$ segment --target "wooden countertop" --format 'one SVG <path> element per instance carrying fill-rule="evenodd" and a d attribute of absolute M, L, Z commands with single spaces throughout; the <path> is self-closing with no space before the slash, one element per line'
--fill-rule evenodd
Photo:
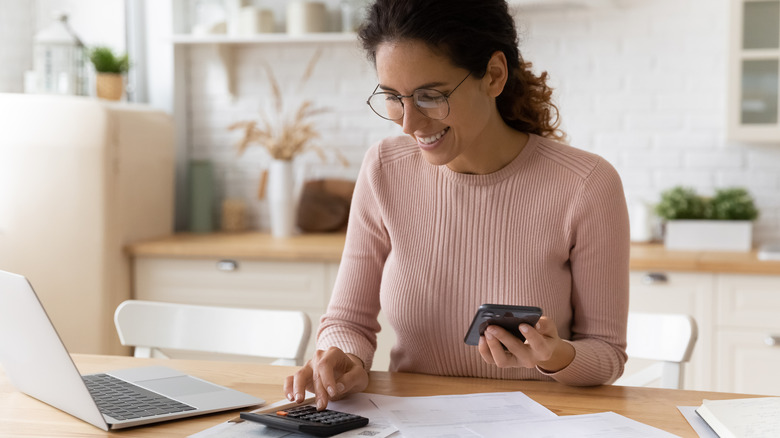
<path fill-rule="evenodd" d="M 128 252 L 135 257 L 217 258 L 247 258 L 265 260 L 296 261 L 315 261 L 336 262 L 340 261 L 345 239 L 345 233 L 303 234 L 286 238 L 275 238 L 268 234 L 257 232 L 246 232 L 244 233 L 212 233 L 206 234 L 180 233 L 164 238 L 132 244 L 127 247 Z"/>
<path fill-rule="evenodd" d="M 676 271 L 699 272 L 745 274 L 755 274 L 780 275 L 780 261 L 764 261 L 758 259 L 758 251 L 754 249 L 749 252 L 680 251 L 669 251 L 660 243 L 643 244 L 633 243 L 631 246 L 630 269 L 637 271 Z"/>
<path fill-rule="evenodd" d="M 216 258 L 246 258 L 263 260 L 340 262 L 345 237 L 344 233 L 303 234 L 284 239 L 274 238 L 266 233 L 252 232 L 245 233 L 219 233 L 203 234 L 181 233 L 159 239 L 131 244 L 127 249 L 130 255 L 137 257 Z M 762 261 L 758 259 L 756 250 L 746 252 L 667 251 L 661 243 L 632 243 L 631 249 L 630 269 L 637 271 L 672 271 L 780 275 L 780 261 Z"/>

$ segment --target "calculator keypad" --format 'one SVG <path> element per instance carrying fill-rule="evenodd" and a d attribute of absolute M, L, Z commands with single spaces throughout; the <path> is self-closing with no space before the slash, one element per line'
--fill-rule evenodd
<path fill-rule="evenodd" d="M 353 414 L 328 409 L 319 411 L 313 406 L 299 406 L 279 411 L 272 414 L 262 414 L 242 412 L 241 418 L 263 424 L 267 426 L 290 431 L 302 432 L 316 436 L 326 437 L 367 425 L 369 421 L 368 418 Z"/>
<path fill-rule="evenodd" d="M 289 418 L 293 418 L 325 424 L 337 424 L 346 423 L 360 418 L 362 417 L 352 414 L 329 410 L 317 411 L 314 406 L 301 406 L 282 411 L 278 411 L 275 415 L 285 416 Z"/>

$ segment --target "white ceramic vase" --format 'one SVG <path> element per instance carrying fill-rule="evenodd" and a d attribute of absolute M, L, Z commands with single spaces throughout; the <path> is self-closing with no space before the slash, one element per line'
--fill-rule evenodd
<path fill-rule="evenodd" d="M 277 160 L 275 159 L 271 161 L 268 173 L 268 178 L 267 195 L 271 232 L 272 236 L 282 238 L 292 236 L 295 232 L 295 215 L 296 209 L 295 182 L 293 164 L 291 160 Z"/>

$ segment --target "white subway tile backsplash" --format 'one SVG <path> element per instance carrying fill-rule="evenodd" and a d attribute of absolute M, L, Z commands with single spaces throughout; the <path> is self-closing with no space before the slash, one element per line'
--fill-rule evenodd
<path fill-rule="evenodd" d="M 683 130 L 685 123 L 685 118 L 683 112 L 664 114 L 660 113 L 644 114 L 627 114 L 625 117 L 625 126 L 626 130 L 631 132 L 640 131 L 646 131 L 655 133 L 661 131 L 678 131 Z"/>
<path fill-rule="evenodd" d="M 718 174 L 724 170 L 740 169 L 744 166 L 744 160 L 743 155 L 737 152 L 726 152 L 718 150 L 716 151 L 696 152 L 686 152 L 684 158 L 684 165 L 688 168 L 698 168 L 717 169 Z"/>
<path fill-rule="evenodd" d="M 711 190 L 715 183 L 715 171 L 712 169 L 673 169 L 667 168 L 654 171 L 654 185 L 661 190 L 664 190 L 677 185 L 692 187 L 698 190 Z"/>
<path fill-rule="evenodd" d="M 689 150 L 704 149 L 713 149 L 717 147 L 716 134 L 711 132 L 693 132 L 680 131 L 676 132 L 662 132 L 653 135 L 653 145 L 659 149 Z"/>
<path fill-rule="evenodd" d="M 572 145 L 600 154 L 618 169 L 628 198 L 656 202 L 661 191 L 677 184 L 710 191 L 723 186 L 745 186 L 754 194 L 762 213 L 754 231 L 758 241 L 780 238 L 780 144 L 764 146 L 733 144 L 726 141 L 729 0 L 655 0 L 616 2 L 615 7 L 559 12 L 520 12 L 521 51 L 537 72 L 547 71 L 561 112 L 562 124 Z M 216 49 L 205 45 L 190 48 L 189 134 L 192 156 L 214 159 L 220 171 L 220 189 L 225 196 L 246 197 L 252 223 L 267 228 L 265 203 L 256 199 L 257 182 L 269 158 L 262 148 L 252 147 L 239 159 L 233 146 L 237 136 L 225 127 L 235 121 L 256 117 L 260 108 L 270 111 L 272 97 L 263 64 L 271 65 L 283 91 L 288 108 L 304 96 L 333 109 L 318 120 L 322 135 L 318 144 L 341 151 L 351 163 L 346 169 L 333 162 L 321 163 L 314 153 L 300 158 L 300 170 L 311 177 L 342 175 L 355 178 L 365 150 L 385 136 L 402 134 L 401 128 L 374 115 L 364 102 L 376 85 L 377 76 L 356 42 L 327 44 L 291 43 L 237 46 L 234 52 L 237 98 L 227 96 L 225 78 Z M 324 52 L 302 95 L 297 88 L 306 65 L 319 47 Z"/>

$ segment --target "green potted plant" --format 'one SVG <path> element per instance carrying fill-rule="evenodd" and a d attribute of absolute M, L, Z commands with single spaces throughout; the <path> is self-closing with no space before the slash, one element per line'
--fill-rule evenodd
<path fill-rule="evenodd" d="M 752 246 L 752 221 L 757 218 L 759 213 L 752 198 L 746 189 L 737 187 L 718 189 L 713 197 L 704 197 L 699 195 L 691 188 L 676 186 L 661 193 L 661 200 L 655 207 L 656 214 L 665 221 L 664 243 L 668 249 L 691 250 L 749 251 Z"/>
<path fill-rule="evenodd" d="M 98 97 L 110 100 L 120 100 L 124 92 L 123 76 L 129 69 L 129 60 L 127 54 L 119 55 L 115 54 L 110 48 L 103 46 L 99 46 L 89 49 L 88 55 L 97 73 L 96 88 L 96 93 Z"/>

